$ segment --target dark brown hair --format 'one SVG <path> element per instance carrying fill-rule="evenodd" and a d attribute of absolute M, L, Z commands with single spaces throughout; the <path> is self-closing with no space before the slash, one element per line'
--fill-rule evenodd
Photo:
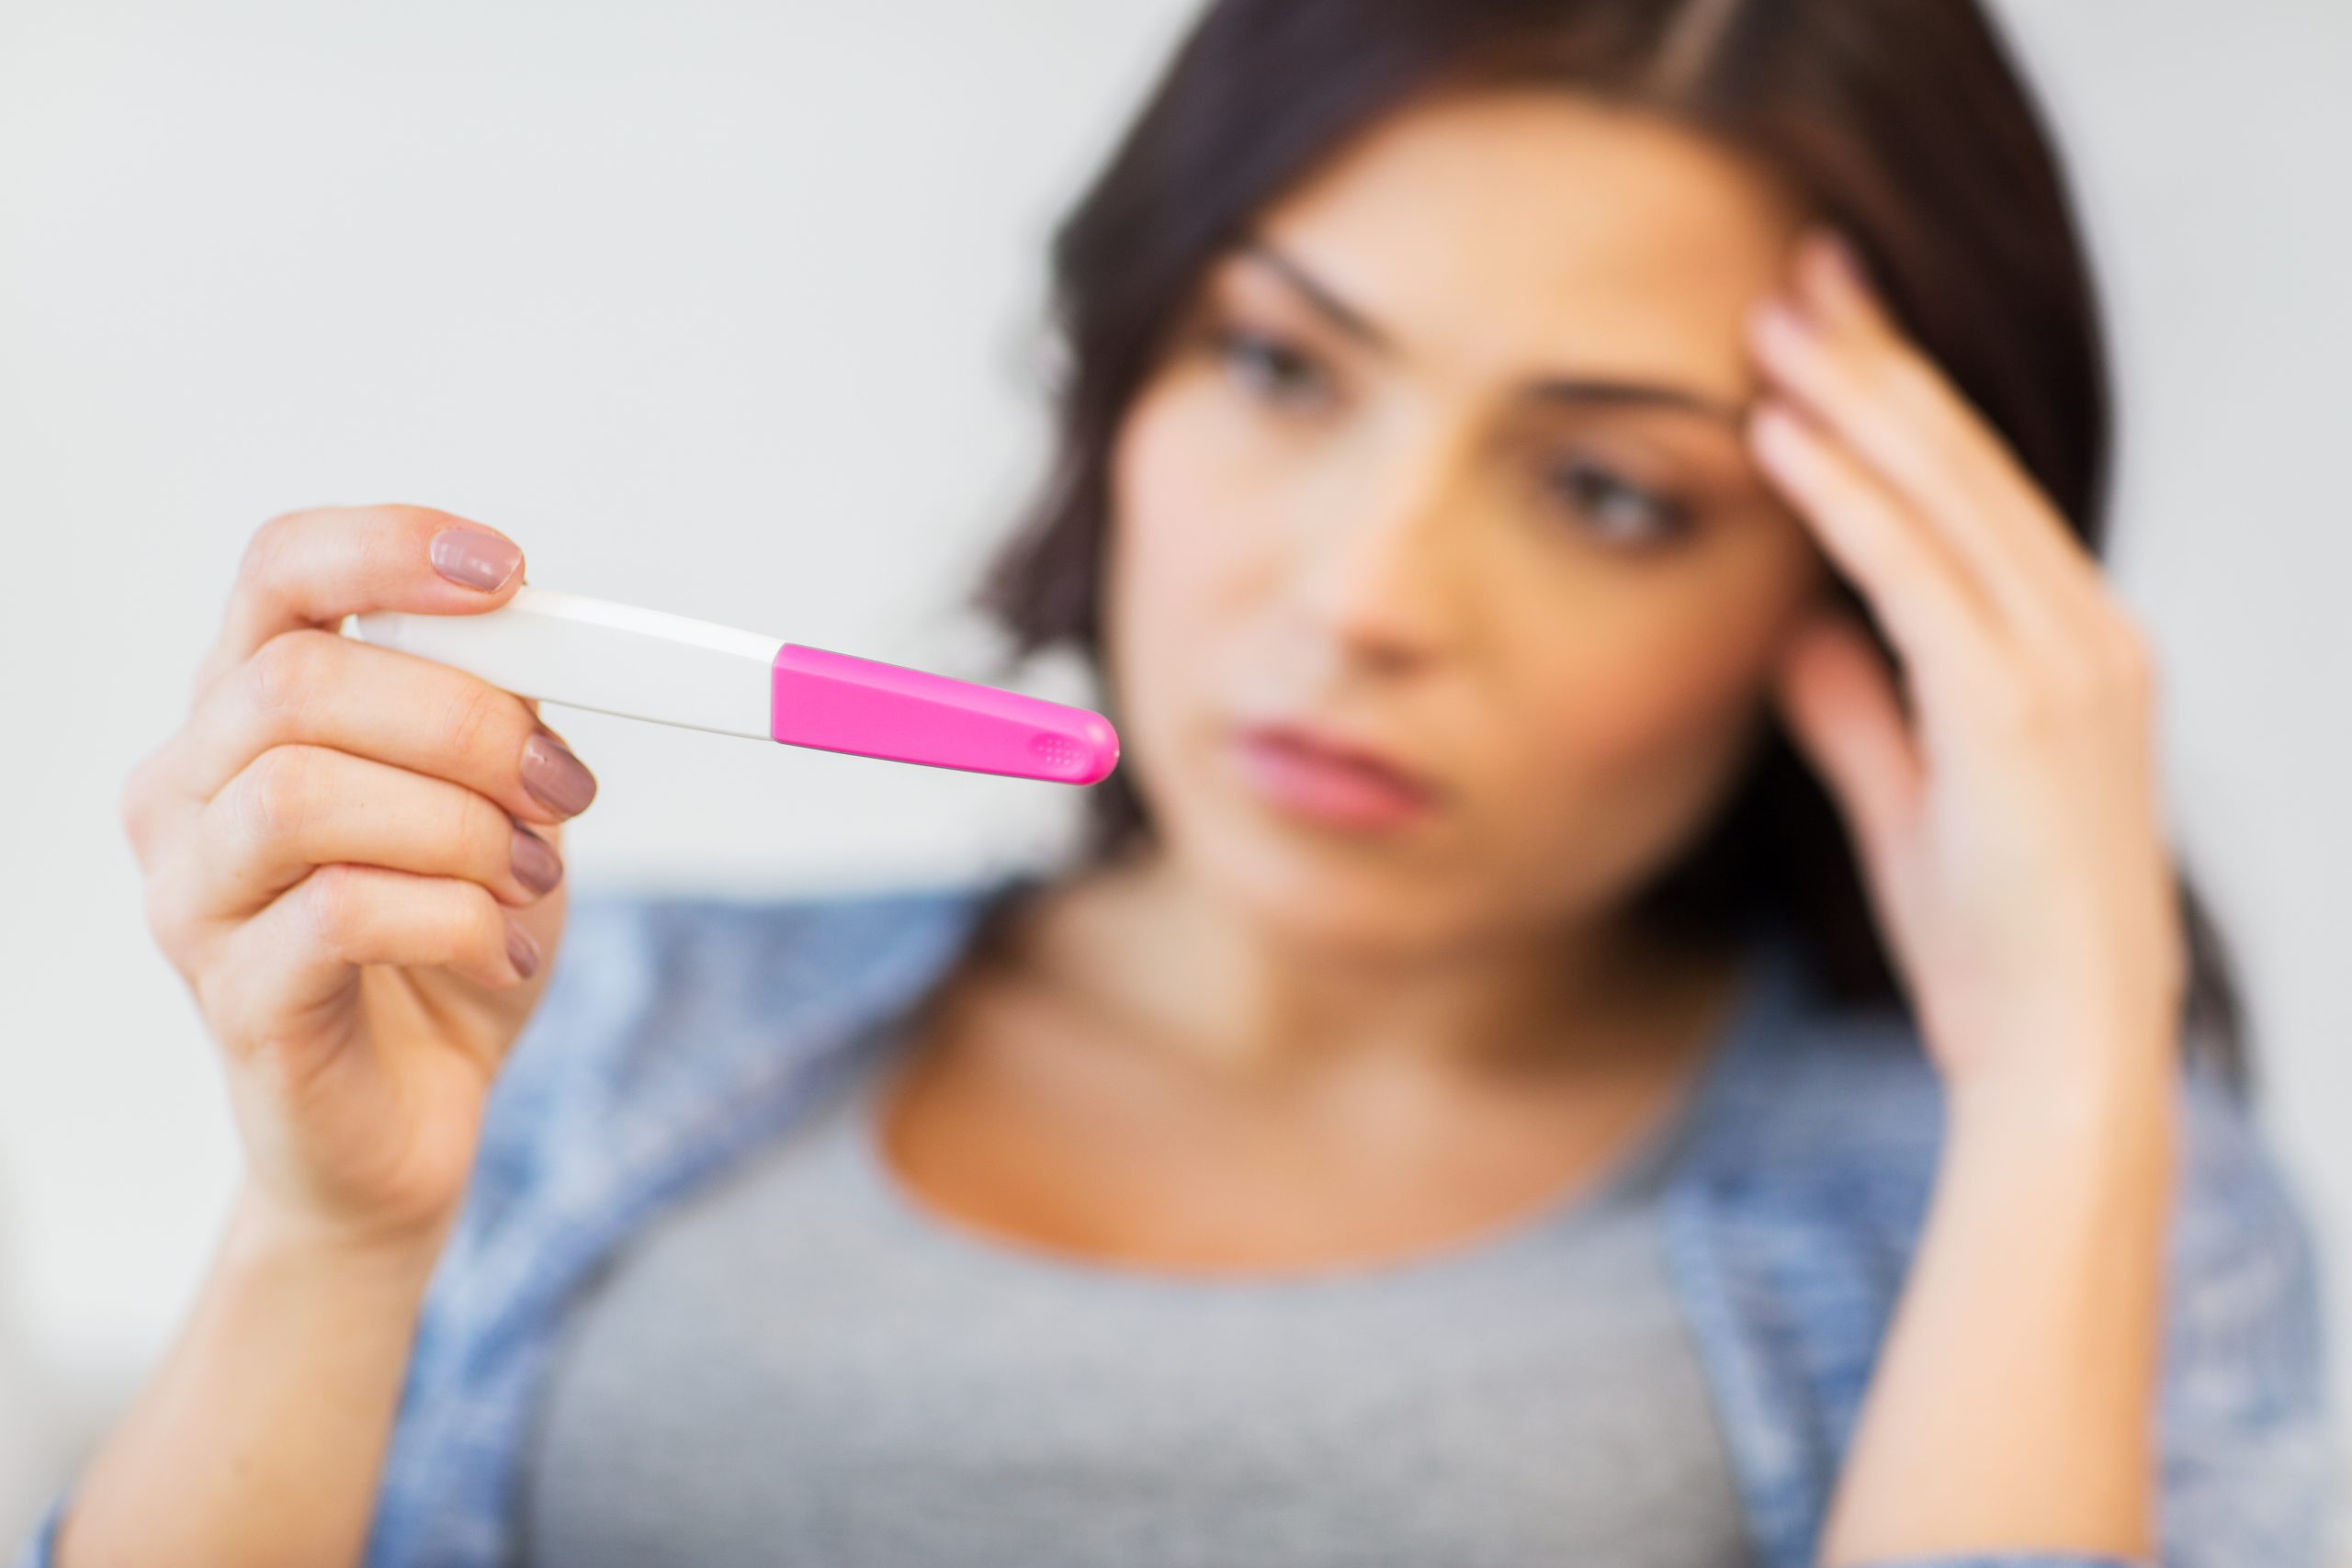
<path fill-rule="evenodd" d="M 1104 166 L 1054 233 L 1051 256 L 1057 449 L 1038 495 L 973 597 L 1010 634 L 1009 663 L 1062 646 L 1102 669 L 1102 576 L 1112 447 L 1121 420 L 1211 263 L 1266 207 L 1379 117 L 1434 90 L 1547 84 L 1669 118 L 1752 158 L 1853 240 L 1890 308 L 2007 440 L 2092 551 L 2101 549 L 2111 437 L 2110 391 L 2096 293 L 2053 145 L 2004 39 L 1973 0 L 1218 0 L 1199 17 Z M 1686 931 L 1725 931 L 1757 916 L 1786 919 L 1832 994 L 1849 1004 L 1904 1007 L 1836 806 L 1776 727 L 1729 804 L 1688 853 L 1640 894 L 1638 913 Z M 2220 935 L 2185 877 L 2175 886 L 2190 937 L 2186 1031 L 2243 1093 L 2251 1088 L 2242 1012 Z M 1081 864 L 1100 863 L 1150 834 L 1145 805 L 1117 772 L 1090 790 Z M 1867 605 L 1842 582 L 1839 594 L 1877 632 Z"/>

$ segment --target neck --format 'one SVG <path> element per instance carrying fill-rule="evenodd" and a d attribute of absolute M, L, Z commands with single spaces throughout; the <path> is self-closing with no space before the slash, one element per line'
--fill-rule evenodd
<path fill-rule="evenodd" d="M 1222 1071 L 1250 1077 L 1295 1076 L 1377 1062 L 1462 1069 L 1596 1064 L 1630 1055 L 1655 1057 L 1659 1035 L 1689 1036 L 1679 1021 L 1712 1016 L 1730 976 L 1722 956 L 1675 949 L 1639 931 L 1618 911 L 1510 925 L 1488 922 L 1404 936 L 1303 928 L 1241 903 L 1156 848 L 1063 886 L 1035 924 L 1023 962 L 1109 1025 Z"/>

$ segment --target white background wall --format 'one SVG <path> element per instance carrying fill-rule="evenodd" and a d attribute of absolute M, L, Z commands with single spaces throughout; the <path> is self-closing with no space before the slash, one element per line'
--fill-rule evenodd
<path fill-rule="evenodd" d="M 899 661 L 967 672 L 988 642 L 955 601 L 1034 477 L 1046 447 L 1031 370 L 1047 230 L 1157 69 L 1192 0 L 899 0 L 889 6 L 414 1 L 369 5 L 6 0 L 0 30 L 0 1536 L 12 1535 L 165 1343 L 204 1263 L 235 1155 L 208 1045 L 177 979 L 151 947 L 113 802 L 129 767 L 174 726 L 246 534 L 295 505 L 409 500 L 483 518 L 526 544 L 533 579 Z M 2352 10 L 2335 0 L 2013 0 L 2009 11 L 2070 141 L 2116 311 L 2127 424 L 2117 576 L 2161 639 L 2176 817 L 2241 949 L 2264 1037 L 2270 1122 L 2340 1266 L 2352 1237 L 2352 1000 L 2338 968 L 2348 933 L 2352 519 L 2342 485 L 2352 245 L 2341 167 L 2352 145 Z M 574 881 L 775 888 L 941 876 L 1048 850 L 1075 795 L 1052 786 L 872 763 L 552 710 L 604 786 L 570 839 Z M 1046 669 L 1031 689 L 1083 701 L 1074 672 Z"/>

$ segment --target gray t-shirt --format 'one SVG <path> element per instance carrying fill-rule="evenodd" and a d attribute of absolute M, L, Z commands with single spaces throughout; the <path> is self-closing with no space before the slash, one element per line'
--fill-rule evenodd
<path fill-rule="evenodd" d="M 524 1561 L 541 1568 L 796 1563 L 931 1568 L 1170 1568 L 1174 1565 L 1723 1568 L 1751 1562 L 1726 1449 L 1663 1263 L 1656 1200 L 1687 1127 L 1687 1107 L 1601 1182 L 1498 1235 L 1407 1262 L 1281 1279 L 1219 1278 L 1093 1264 L 988 1238 L 933 1213 L 899 1187 L 877 1143 L 876 1096 L 894 1051 L 876 1050 L 845 1089 L 759 1155 L 666 1213 L 622 1247 L 565 1326 L 525 1461 Z"/>

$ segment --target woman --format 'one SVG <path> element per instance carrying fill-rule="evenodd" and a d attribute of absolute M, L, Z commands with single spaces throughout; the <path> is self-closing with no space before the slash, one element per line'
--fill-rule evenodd
<path fill-rule="evenodd" d="M 2314 1561 L 2328 1461 L 2308 1235 L 2248 1118 L 2220 956 L 2166 853 L 2146 643 L 2096 570 L 2107 416 L 2091 291 L 2054 162 L 1998 41 L 1973 6 L 1620 0 L 1226 0 L 1206 13 L 1055 252 L 1069 361 L 1060 464 L 984 592 L 1024 652 L 1061 643 L 1096 659 L 1128 750 L 1075 861 L 1053 875 L 784 905 L 607 897 L 565 914 L 557 831 L 595 785 L 529 705 L 459 673 L 333 635 L 346 612 L 494 608 L 521 579 L 521 548 L 488 526 L 413 506 L 290 513 L 257 534 L 188 718 L 124 792 L 154 928 L 220 1040 L 249 1168 L 214 1273 L 174 1355 L 52 1516 L 35 1561 L 446 1563 L 689 1561 L 2285 1563 Z"/>

